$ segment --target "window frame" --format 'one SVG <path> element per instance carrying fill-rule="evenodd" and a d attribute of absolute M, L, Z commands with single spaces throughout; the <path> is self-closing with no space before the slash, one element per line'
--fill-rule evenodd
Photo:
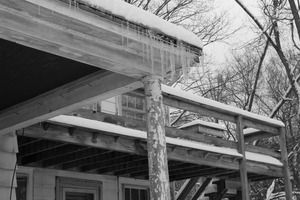
<path fill-rule="evenodd" d="M 98 181 L 82 179 L 63 177 L 56 177 L 56 199 L 59 200 L 66 200 L 66 193 L 69 192 L 88 193 L 93 194 L 94 196 L 94 200 L 101 200 L 102 198 L 102 192 L 103 190 L 102 186 L 102 182 Z"/>
<path fill-rule="evenodd" d="M 18 168 L 16 172 L 16 177 L 15 181 L 17 178 L 18 177 L 25 177 L 27 178 L 26 189 L 26 200 L 30 200 L 33 199 L 33 169 L 31 168 L 20 166 L 18 166 Z"/>
<path fill-rule="evenodd" d="M 122 116 L 135 119 L 138 120 L 146 121 L 146 104 L 144 96 L 132 92 L 128 92 L 121 95 L 119 95 L 119 104 L 118 113 L 121 117 Z M 132 97 L 134 97 L 135 99 L 135 108 L 136 106 L 136 98 L 139 98 L 142 100 L 143 104 L 143 109 L 132 108 L 128 106 L 128 103 L 129 101 L 127 97 L 127 106 L 123 105 L 123 96 Z M 129 117 L 125 115 L 124 116 L 124 111 L 134 112 L 134 117 Z M 142 119 L 137 118 L 136 115 L 137 114 L 141 114 L 143 115 Z"/>
<path fill-rule="evenodd" d="M 147 190 L 149 195 L 150 195 L 150 185 L 148 180 L 141 180 L 128 178 L 120 177 L 119 180 L 119 188 L 122 189 L 118 192 L 122 193 L 119 196 L 119 200 L 125 200 L 125 188 L 143 189 L 145 189 Z"/>

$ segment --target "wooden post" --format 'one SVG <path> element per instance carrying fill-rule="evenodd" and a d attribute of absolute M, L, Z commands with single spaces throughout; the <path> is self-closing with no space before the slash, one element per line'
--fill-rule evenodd
<path fill-rule="evenodd" d="M 186 199 L 186 198 L 192 189 L 198 181 L 199 179 L 199 177 L 194 178 L 188 179 L 187 179 L 183 185 L 182 184 L 181 188 L 176 196 L 176 200 L 182 200 Z"/>
<path fill-rule="evenodd" d="M 242 199 L 245 200 L 250 200 L 249 191 L 249 187 L 247 174 L 246 163 L 245 148 L 245 144 L 243 130 L 243 119 L 241 115 L 238 115 L 236 119 L 236 130 L 238 141 L 238 152 L 242 154 L 243 156 L 243 158 L 239 161 L 240 175 L 241 182 L 242 188 Z"/>
<path fill-rule="evenodd" d="M 16 200 L 16 198 L 15 189 L 17 185 L 16 180 L 16 162 L 17 160 L 16 155 L 18 152 L 17 137 L 14 131 L 13 133 L 4 134 L 0 134 L 0 174 L 1 179 L 0 184 L 0 199 L 7 199 Z"/>
<path fill-rule="evenodd" d="M 279 128 L 279 139 L 281 150 L 282 159 L 283 167 L 284 182 L 285 186 L 286 200 L 292 200 L 292 185 L 290 181 L 290 173 L 288 163 L 288 157 L 286 144 L 285 129 L 286 128 L 283 127 Z"/>
<path fill-rule="evenodd" d="M 165 117 L 164 113 L 163 100 L 161 88 L 162 78 L 158 76 L 146 76 L 143 80 L 145 91 L 146 108 L 147 138 L 148 157 L 149 169 L 150 193 L 150 200 L 170 200 L 169 174 L 168 171 L 167 154 L 165 132 Z"/>
<path fill-rule="evenodd" d="M 206 178 L 205 180 L 200 187 L 196 192 L 192 198 L 191 200 L 196 200 L 202 195 L 206 188 L 211 182 L 212 178 Z"/>

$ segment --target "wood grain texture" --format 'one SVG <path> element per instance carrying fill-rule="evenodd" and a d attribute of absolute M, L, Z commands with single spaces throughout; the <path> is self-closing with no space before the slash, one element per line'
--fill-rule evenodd
<path fill-rule="evenodd" d="M 13 108 L 0 112 L 0 134 L 25 127 L 48 119 L 55 116 L 74 110 L 88 104 L 115 96 L 119 94 L 133 90 L 142 85 L 136 80 L 132 78 L 108 72 L 103 74 L 104 73 L 100 72 L 90 75 L 68 84 L 42 95 L 16 106 Z"/>

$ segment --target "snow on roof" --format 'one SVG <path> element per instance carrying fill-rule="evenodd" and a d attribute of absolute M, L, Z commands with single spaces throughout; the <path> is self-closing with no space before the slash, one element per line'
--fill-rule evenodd
<path fill-rule="evenodd" d="M 147 133 L 144 131 L 136 130 L 116 125 L 94 120 L 74 116 L 61 115 L 50 119 L 47 121 L 59 123 L 91 129 L 108 132 L 124 136 L 138 138 L 143 139 L 147 139 Z M 242 154 L 238 153 L 236 149 L 227 148 L 223 147 L 219 147 L 199 142 L 184 140 L 178 138 L 174 138 L 166 137 L 167 144 L 170 144 L 189 148 L 206 151 L 210 152 L 224 155 L 228 155 L 238 157 L 242 157 Z M 278 160 L 270 156 L 250 152 L 246 152 L 246 158 L 253 161 L 266 163 L 279 166 L 282 166 L 282 163 Z"/>
<path fill-rule="evenodd" d="M 167 94 L 179 97 L 183 99 L 185 99 L 196 102 L 197 103 L 211 107 L 213 107 L 219 110 L 221 110 L 237 115 L 242 115 L 252 119 L 254 119 L 262 121 L 272 125 L 284 127 L 284 123 L 280 121 L 267 117 L 263 116 L 253 113 L 247 111 L 228 105 L 209 99 L 200 96 L 187 92 L 183 91 L 164 85 L 162 85 L 162 91 Z"/>
<path fill-rule="evenodd" d="M 81 1 L 97 9 L 107 11 L 115 15 L 122 17 L 131 22 L 142 25 L 153 30 L 160 31 L 165 34 L 183 41 L 198 47 L 202 49 L 203 47 L 202 43 L 199 37 L 198 37 L 193 33 L 181 27 L 171 23 L 149 12 L 130 4 L 123 1 L 117 0 L 83 0 Z"/>
<path fill-rule="evenodd" d="M 222 130 L 226 130 L 225 127 L 220 124 L 211 122 L 208 122 L 197 119 L 197 120 L 192 121 L 183 125 L 178 128 L 181 129 L 196 125 L 205 126 L 216 129 Z"/>

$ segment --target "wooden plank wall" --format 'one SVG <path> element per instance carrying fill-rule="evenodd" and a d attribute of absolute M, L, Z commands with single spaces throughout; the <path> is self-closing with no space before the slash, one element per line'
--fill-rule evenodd
<path fill-rule="evenodd" d="M 0 172 L 1 176 L 0 181 L 0 199 L 10 199 L 10 194 L 11 196 L 11 200 L 15 200 L 16 198 L 15 194 L 16 180 L 16 176 L 14 175 L 14 171 L 16 163 L 16 154 L 18 151 L 17 138 L 15 134 L 16 133 L 9 133 L 7 134 L 0 134 Z M 13 180 L 13 185 L 12 183 Z"/>

